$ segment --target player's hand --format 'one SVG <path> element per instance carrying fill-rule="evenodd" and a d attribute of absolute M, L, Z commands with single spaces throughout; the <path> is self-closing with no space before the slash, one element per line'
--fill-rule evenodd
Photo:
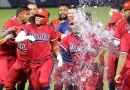
<path fill-rule="evenodd" d="M 15 31 L 17 31 L 18 27 L 14 26 L 10 28 L 9 29 L 10 32 Z"/>
<path fill-rule="evenodd" d="M 6 37 L 2 37 L 4 38 L 0 39 L 0 44 L 6 43 L 5 42 L 9 39 Z"/>
<path fill-rule="evenodd" d="M 99 67 L 100 61 L 100 60 L 97 56 L 94 61 L 94 64 L 97 63 Z"/>
<path fill-rule="evenodd" d="M 33 43 L 35 40 L 34 36 L 28 36 L 28 40 L 32 41 Z"/>
<path fill-rule="evenodd" d="M 98 72 L 98 68 L 99 66 L 97 62 L 94 63 L 94 68 L 93 73 L 97 73 Z"/>
<path fill-rule="evenodd" d="M 115 46 L 119 46 L 120 44 L 120 40 L 114 40 L 114 44 Z"/>
<path fill-rule="evenodd" d="M 63 62 L 61 54 L 58 54 L 57 57 L 58 63 L 58 67 L 62 67 Z"/>
<path fill-rule="evenodd" d="M 98 24 L 99 27 L 103 27 L 104 26 L 100 21 Z"/>
<path fill-rule="evenodd" d="M 120 74 L 116 74 L 115 78 L 114 79 L 116 83 L 120 83 L 121 81 L 120 82 L 120 77 L 121 75 Z"/>

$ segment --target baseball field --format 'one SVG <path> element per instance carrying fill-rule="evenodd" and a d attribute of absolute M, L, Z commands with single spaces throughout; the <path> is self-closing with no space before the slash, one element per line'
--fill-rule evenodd
<path fill-rule="evenodd" d="M 110 19 L 109 12 L 108 14 L 109 10 L 109 7 L 97 7 L 93 8 L 95 7 L 92 7 L 84 9 L 85 12 L 88 12 L 92 14 L 93 20 L 95 20 L 103 23 L 104 25 L 105 27 Z M 0 28 L 2 31 L 3 24 L 9 19 L 15 15 L 16 9 L 0 9 L 0 18 L 1 16 L 0 23 Z M 49 21 L 53 20 L 54 19 L 58 18 L 58 8 L 47 8 L 50 13 L 50 17 Z M 108 86 L 106 80 L 104 80 L 104 90 L 108 90 Z M 51 86 L 51 90 L 54 90 L 53 86 L 53 82 L 52 80 Z M 27 90 L 28 82 L 26 85 L 26 89 L 24 90 Z"/>

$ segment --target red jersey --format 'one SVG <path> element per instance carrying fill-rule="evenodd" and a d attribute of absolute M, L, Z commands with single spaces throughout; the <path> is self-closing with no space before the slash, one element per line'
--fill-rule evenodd
<path fill-rule="evenodd" d="M 48 24 L 40 27 L 37 27 L 37 26 L 33 24 L 28 24 L 30 25 L 26 25 L 25 32 L 26 30 L 27 35 L 31 35 L 34 36 L 35 40 L 34 42 L 30 42 L 29 46 L 28 47 L 30 51 L 29 51 L 31 56 L 31 60 L 35 61 L 36 60 L 41 60 L 45 58 L 46 56 L 51 55 L 52 55 L 51 50 L 51 46 L 50 42 L 51 43 L 50 41 L 58 40 L 56 39 L 58 38 L 55 30 L 49 25 Z"/>
<path fill-rule="evenodd" d="M 58 18 L 59 19 L 52 20 L 51 24 L 56 30 L 57 27 L 60 23 L 60 19 Z"/>
<path fill-rule="evenodd" d="M 93 48 L 93 49 L 97 50 L 99 48 L 100 44 L 100 43 L 96 41 L 98 40 L 92 39 L 94 40 L 90 42 L 93 42 L 93 45 L 89 47 L 88 43 L 87 42 L 85 43 L 83 39 L 81 38 L 83 37 L 77 38 L 72 35 L 74 34 L 69 34 L 69 35 L 63 38 L 60 43 L 60 48 L 63 60 L 68 62 L 72 62 L 70 57 L 70 60 L 67 58 L 71 56 L 73 58 L 81 58 L 79 59 L 84 58 L 83 56 L 85 55 L 85 59 L 90 60 L 92 59 L 90 59 L 91 55 L 92 57 L 96 55 L 95 51 L 94 53 L 93 50 L 89 51 L 88 50 Z M 89 38 L 89 34 L 88 36 L 85 38 Z M 62 51 L 63 49 L 64 51 Z M 63 52 L 65 51 L 65 53 Z"/>
<path fill-rule="evenodd" d="M 18 43 L 17 48 L 17 58 L 21 60 L 29 60 L 30 59 L 29 54 L 29 50 L 28 49 L 30 48 L 27 48 L 28 46 L 29 41 L 28 40 Z M 20 26 L 19 27 L 17 31 L 17 35 L 20 31 L 24 30 L 22 29 L 26 27 L 26 25 L 22 25 Z"/>
<path fill-rule="evenodd" d="M 120 49 L 120 53 L 123 54 L 123 53 L 128 55 L 126 61 L 125 68 L 130 68 L 130 33 L 126 34 L 126 35 L 122 37 L 121 42 Z"/>
<path fill-rule="evenodd" d="M 0 55 L 7 55 L 16 56 L 16 50 L 17 46 L 16 42 L 13 42 L 15 41 L 11 39 L 9 40 L 8 40 L 4 43 L 1 45 L 0 46 Z M 8 30 L 10 28 L 14 26 L 18 26 L 17 27 L 20 25 L 17 19 L 18 18 L 14 18 L 9 20 L 4 24 L 2 32 L 3 31 Z"/>
<path fill-rule="evenodd" d="M 122 37 L 123 36 L 128 33 L 128 23 L 126 19 L 124 19 L 118 23 L 114 34 L 114 38 L 118 40 L 120 40 Z"/>

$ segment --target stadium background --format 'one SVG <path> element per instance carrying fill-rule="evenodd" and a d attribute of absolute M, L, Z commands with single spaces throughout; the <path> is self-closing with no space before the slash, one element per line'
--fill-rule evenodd
<path fill-rule="evenodd" d="M 16 12 L 15 8 L 19 5 L 23 4 L 25 5 L 29 3 L 27 2 L 38 3 L 36 4 L 40 7 L 46 7 L 50 13 L 50 16 L 49 21 L 50 21 L 54 19 L 58 18 L 58 7 L 57 9 L 58 3 L 61 1 L 59 0 L 0 0 L 0 18 L 1 16 L 0 21 L 0 30 L 2 30 L 2 27 L 5 22 L 9 19 L 14 16 Z M 80 1 L 76 0 L 65 0 L 71 5 L 78 5 L 83 3 L 81 2 L 85 2 L 86 6 L 87 5 L 91 7 L 84 9 L 85 12 L 88 12 L 92 14 L 93 20 L 95 20 L 101 22 L 105 25 L 107 25 L 107 24 L 110 19 L 109 13 L 108 13 L 110 8 L 110 4 L 121 4 L 125 2 L 127 0 L 78 0 Z M 108 90 L 108 88 L 106 80 L 104 80 L 104 90 Z M 53 90 L 53 81 L 51 84 L 51 90 Z M 96 8 L 94 8 L 94 6 L 99 6 Z M 26 85 L 26 89 L 24 90 L 27 90 L 27 86 L 29 85 Z"/>

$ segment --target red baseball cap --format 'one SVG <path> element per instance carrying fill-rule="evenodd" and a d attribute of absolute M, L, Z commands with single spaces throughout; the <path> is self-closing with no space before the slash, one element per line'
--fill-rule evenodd
<path fill-rule="evenodd" d="M 117 23 L 117 22 L 123 18 L 122 14 L 120 13 L 114 13 L 111 17 L 111 21 L 110 19 L 109 24 Z"/>

